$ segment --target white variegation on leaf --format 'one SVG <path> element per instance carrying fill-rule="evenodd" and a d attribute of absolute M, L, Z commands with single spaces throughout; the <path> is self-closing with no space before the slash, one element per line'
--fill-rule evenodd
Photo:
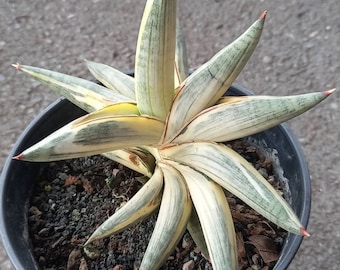
<path fill-rule="evenodd" d="M 187 187 L 181 174 L 173 167 L 163 163 L 158 163 L 164 175 L 164 186 L 162 200 L 154 230 L 143 258 L 140 269 L 156 270 L 159 269 L 168 257 L 184 232 L 191 214 L 192 204 Z"/>
<path fill-rule="evenodd" d="M 153 212 L 160 204 L 157 222 L 140 268 L 142 270 L 158 269 L 174 248 L 187 227 L 205 255 L 210 259 L 215 269 L 237 269 L 235 238 L 229 207 L 222 188 L 227 189 L 265 217 L 290 232 L 305 236 L 309 235 L 300 223 L 290 206 L 258 172 L 254 167 L 233 150 L 217 142 L 238 138 L 261 131 L 285 121 L 309 109 L 331 94 L 335 90 L 289 97 L 229 97 L 221 98 L 245 65 L 259 41 L 266 16 L 266 12 L 237 39 L 218 53 L 189 76 L 184 40 L 185 36 L 176 22 L 177 0 L 147 0 L 138 38 L 134 79 L 104 64 L 87 61 L 87 65 L 91 72 L 104 86 L 83 79 L 52 71 L 29 66 L 13 65 L 18 69 L 59 93 L 90 114 L 75 120 L 19 154 L 13 159 L 33 161 L 49 161 L 102 154 L 150 178 L 130 201 L 99 227 L 91 237 L 88 243 L 120 231 Z M 197 211 L 192 208 L 193 201 Z"/>
<path fill-rule="evenodd" d="M 169 141 L 179 130 L 184 124 L 202 110 L 216 103 L 228 89 L 239 74 L 245 65 L 255 49 L 261 36 L 266 14 L 266 12 L 237 39 L 219 52 L 211 59 L 199 68 L 182 83 L 180 91 L 176 94 L 168 116 L 167 128 L 164 135 L 164 142 Z"/>
<path fill-rule="evenodd" d="M 318 104 L 328 96 L 328 92 L 320 92 L 293 96 L 280 97 L 262 96 L 227 97 L 219 100 L 220 104 L 211 107 L 198 114 L 188 122 L 185 125 L 172 142 L 183 142 L 193 140 L 208 140 L 218 142 L 229 141 L 251 135 L 270 128 L 299 115 Z"/>
<path fill-rule="evenodd" d="M 147 0 L 139 32 L 136 55 L 135 72 L 135 89 L 138 106 L 142 114 L 152 115 L 160 119 L 165 120 L 169 110 L 174 94 L 174 71 L 176 40 L 176 22 L 177 0 Z"/>
<path fill-rule="evenodd" d="M 119 79 L 129 77 L 128 81 L 116 82 L 115 86 L 117 91 L 112 91 L 93 82 L 64 74 L 44 69 L 28 66 L 16 64 L 15 67 L 20 70 L 46 85 L 58 93 L 62 95 L 79 107 L 88 112 L 93 112 L 114 104 L 129 101 L 132 105 L 135 97 L 129 99 L 128 95 L 121 95 L 117 89 L 121 89 L 125 94 L 134 91 L 134 84 L 131 83 L 132 78 L 124 74 L 125 77 L 118 74 Z M 136 166 L 131 160 L 125 158 L 130 156 L 130 153 L 120 149 L 119 152 L 111 153 L 107 153 L 106 157 L 123 164 L 128 167 L 144 174 L 150 176 L 150 169 L 147 168 L 155 166 L 146 166 L 139 162 L 140 166 Z M 101 74 L 102 77 L 110 75 L 105 64 L 105 69 L 100 73 L 99 68 L 100 70 L 99 64 L 92 62 L 87 62 L 91 68 L 93 73 L 97 73 L 99 79 Z M 136 104 L 132 111 L 123 110 L 110 112 L 113 114 L 139 114 Z M 119 88 L 122 84 L 126 86 L 126 88 Z M 141 158 L 135 155 L 134 160 Z M 133 87 L 131 89 L 125 89 Z"/>
<path fill-rule="evenodd" d="M 183 176 L 188 187 L 190 193 L 200 221 L 213 267 L 216 270 L 231 270 L 238 269 L 237 265 L 238 263 L 235 230 L 231 214 L 226 197 L 221 187 L 203 174 L 191 167 L 167 160 L 167 162 L 175 167 Z"/>
<path fill-rule="evenodd" d="M 193 207 L 191 215 L 187 225 L 187 228 L 192 238 L 196 244 L 199 248 L 202 254 L 205 258 L 209 259 L 209 252 L 205 240 L 203 232 L 195 207 Z"/>
<path fill-rule="evenodd" d="M 205 142 L 197 142 L 193 143 L 185 143 L 167 148 L 161 151 L 161 155 L 168 158 L 187 165 L 199 171 L 207 176 L 227 190 L 239 198 L 259 213 L 286 230 L 296 234 L 300 234 L 302 226 L 295 214 L 289 205 L 257 170 L 247 161 L 241 156 L 230 148 L 220 144 Z"/>
<path fill-rule="evenodd" d="M 122 95 L 127 97 L 132 100 L 136 100 L 135 93 L 135 87 L 134 78 L 124 73 L 109 66 L 103 64 L 90 61 L 86 61 L 87 66 L 90 71 L 95 78 L 105 86 L 110 89 L 121 94 Z"/>
<path fill-rule="evenodd" d="M 162 133 L 164 127 L 164 123 L 154 117 L 130 115 L 117 116 L 100 118 L 82 122 L 82 118 L 72 122 L 53 133 L 20 154 L 14 159 L 24 159 L 30 161 L 50 161 L 94 155 L 116 150 L 143 145 L 157 145 Z M 148 125 L 148 129 L 144 128 Z M 84 116 L 85 119 L 89 116 Z"/>
<path fill-rule="evenodd" d="M 92 112 L 98 110 L 115 103 L 134 101 L 132 99 L 122 95 L 98 84 L 84 79 L 49 70 L 40 68 L 16 64 L 18 65 L 14 65 L 17 69 L 29 75 L 33 78 L 60 94 L 79 107 L 88 112 Z"/>
<path fill-rule="evenodd" d="M 189 66 L 188 62 L 187 51 L 184 36 L 179 20 L 177 18 L 176 33 L 176 44 L 175 65 L 175 75 L 174 73 L 175 81 L 175 88 L 177 88 L 189 75 Z"/>

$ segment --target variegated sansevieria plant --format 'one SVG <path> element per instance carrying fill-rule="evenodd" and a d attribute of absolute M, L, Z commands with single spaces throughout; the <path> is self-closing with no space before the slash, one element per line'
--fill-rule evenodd
<path fill-rule="evenodd" d="M 275 224 L 294 234 L 308 235 L 289 205 L 261 175 L 256 169 L 237 153 L 221 143 L 260 132 L 305 112 L 329 96 L 334 90 L 291 96 L 272 97 L 268 96 L 249 96 L 223 97 L 248 60 L 259 41 L 266 16 L 266 11 L 236 40 L 224 48 L 189 76 L 184 41 L 176 17 L 176 0 L 147 0 L 138 38 L 134 79 L 104 64 L 86 61 L 89 70 L 102 85 L 86 80 L 44 69 L 16 64 L 15 67 L 53 89 L 89 113 L 73 121 L 13 158 L 30 161 L 52 161 L 101 154 L 147 176 L 148 180 L 135 195 L 100 226 L 87 241 L 85 247 L 94 241 L 121 231 L 158 210 L 158 216 L 153 233 L 139 269 L 158 269 L 165 261 L 187 228 L 205 256 L 210 259 L 214 269 L 237 269 L 237 253 L 234 227 L 224 188 L 232 193 Z"/>

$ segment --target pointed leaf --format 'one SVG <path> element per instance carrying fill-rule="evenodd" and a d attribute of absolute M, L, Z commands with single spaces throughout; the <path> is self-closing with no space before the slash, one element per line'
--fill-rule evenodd
<path fill-rule="evenodd" d="M 160 204 L 161 196 L 161 192 L 163 185 L 163 175 L 160 169 L 156 169 L 154 174 L 130 200 L 119 209 L 95 230 L 88 240 L 85 245 L 86 245 L 96 240 L 104 238 L 113 234 L 121 231 L 129 227 L 152 213 Z"/>
<path fill-rule="evenodd" d="M 190 218 L 187 225 L 187 229 L 189 232 L 192 238 L 201 251 L 204 257 L 210 260 L 209 257 L 209 253 L 205 240 L 200 222 L 196 211 L 193 207 L 192 212 Z"/>
<path fill-rule="evenodd" d="M 222 96 L 236 78 L 243 68 L 254 50 L 259 40 L 261 35 L 266 13 L 264 13 L 250 28 L 237 39 L 229 45 L 216 54 L 213 58 L 203 65 L 187 78 L 182 84 L 182 88 L 176 95 L 171 108 L 170 114 L 167 120 L 168 125 L 165 135 L 164 141 L 169 141 L 179 130 L 184 124 L 202 110 L 216 103 L 218 99 Z"/>
<path fill-rule="evenodd" d="M 174 71 L 176 32 L 176 14 L 177 0 L 170 1 L 162 0 L 148 0 L 145 9 L 139 33 L 137 46 L 135 70 L 135 91 L 138 106 L 142 114 L 158 117 L 160 119 L 164 121 L 169 110 L 174 94 Z"/>
<path fill-rule="evenodd" d="M 264 96 L 227 97 L 220 100 L 220 104 L 209 108 L 203 111 L 186 124 L 174 140 L 174 142 L 181 142 L 189 140 L 208 140 L 218 142 L 229 141 L 251 135 L 270 128 L 299 115 L 310 109 L 326 98 L 330 94 L 326 91 L 293 96 L 278 97 Z"/>
<path fill-rule="evenodd" d="M 299 234 L 304 230 L 294 212 L 288 204 L 262 176 L 258 173 L 256 169 L 237 153 L 231 149 L 223 145 L 216 144 L 205 142 L 196 142 L 194 143 L 186 143 L 166 148 L 160 152 L 161 154 L 179 162 L 186 164 L 200 171 L 243 201 L 259 213 L 270 220 L 277 225 L 292 233 Z"/>
<path fill-rule="evenodd" d="M 91 121 L 84 121 L 80 118 L 61 128 L 45 138 L 41 141 L 27 149 L 23 153 L 13 158 L 32 161 L 49 161 L 66 159 L 99 154 L 115 150 L 142 145 L 150 145 L 157 144 L 163 131 L 164 124 L 159 120 L 151 117 L 128 115 L 126 116 L 116 116 L 91 119 Z M 89 118 L 86 115 L 84 119 Z"/>
<path fill-rule="evenodd" d="M 147 176 L 151 177 L 154 167 L 155 161 L 152 155 L 148 153 L 143 152 L 136 149 L 127 149 L 123 150 L 119 150 L 113 151 L 103 154 L 104 156 L 121 164 L 131 169 L 141 173 Z M 91 121 L 98 118 L 109 117 L 115 115 L 139 115 L 139 111 L 135 103 L 116 103 L 118 104 L 110 105 L 100 110 L 83 117 L 77 124 L 82 123 L 84 124 L 87 121 Z"/>
<path fill-rule="evenodd" d="M 134 90 L 135 92 L 134 78 L 115 69 L 107 65 L 95 62 L 90 61 L 86 61 L 87 66 L 94 77 L 104 85 L 108 88 L 113 90 L 126 97 L 132 100 L 136 99 Z"/>
<path fill-rule="evenodd" d="M 129 98 L 100 85 L 90 81 L 61 73 L 40 68 L 22 65 L 14 65 L 18 70 L 22 71 L 66 98 L 79 107 L 88 112 L 92 112 L 96 110 L 101 109 L 108 105 L 119 102 L 134 101 Z"/>
<path fill-rule="evenodd" d="M 131 169 L 141 173 L 147 176 L 151 177 L 154 167 L 154 159 L 151 154 L 147 154 L 143 152 L 137 150 L 129 149 L 119 150 L 113 151 L 103 154 L 104 156 L 121 164 Z M 109 117 L 115 115 L 139 115 L 139 111 L 135 103 L 118 103 L 116 104 L 110 105 L 100 110 L 87 115 L 80 119 L 80 122 L 83 123 L 87 121 L 91 121 L 97 118 Z"/>
<path fill-rule="evenodd" d="M 188 166 L 186 166 L 173 162 L 167 161 L 171 164 L 177 169 L 178 169 L 185 179 L 190 192 L 191 197 L 198 215 L 209 252 L 210 259 L 212 263 L 213 269 L 220 270 L 232 270 L 237 269 L 237 252 L 235 231 L 231 214 L 225 194 L 220 186 L 201 173 Z"/>
<path fill-rule="evenodd" d="M 173 168 L 172 167 L 162 163 L 158 163 L 163 171 L 164 177 L 164 187 L 162 200 L 156 224 L 140 267 L 141 270 L 155 270 L 159 269 L 175 247 L 180 238 L 184 232 L 191 213 L 192 205 L 190 197 L 186 186 L 184 180 L 178 171 Z"/>
<path fill-rule="evenodd" d="M 178 19 L 177 18 L 176 35 L 176 45 L 175 62 L 176 66 L 175 67 L 175 88 L 177 88 L 189 75 L 189 68 L 188 59 L 185 41 L 184 33 L 183 33 Z"/>

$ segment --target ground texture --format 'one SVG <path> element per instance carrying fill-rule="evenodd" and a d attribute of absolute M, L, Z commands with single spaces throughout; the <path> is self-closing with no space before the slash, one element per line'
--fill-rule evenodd
<path fill-rule="evenodd" d="M 84 58 L 105 63 L 124 71 L 133 70 L 136 39 L 144 2 L 139 0 L 111 1 L 107 0 L 65 1 L 31 1 L 1 0 L 0 5 L 0 138 L 0 169 L 11 148 L 22 131 L 33 118 L 58 96 L 16 71 L 9 65 L 16 62 L 43 67 L 86 78 L 92 78 L 82 62 Z M 179 1 L 179 11 L 184 33 L 186 34 L 190 65 L 194 68 L 205 62 L 217 51 L 236 37 L 252 23 L 266 8 L 269 12 L 266 27 L 257 50 L 237 82 L 259 94 L 285 95 L 325 90 L 336 87 L 340 88 L 340 51 L 339 40 L 340 32 L 340 7 L 337 0 L 321 0 L 299 1 L 293 0 L 261 1 L 255 0 L 223 1 L 194 0 L 196 1 Z M 304 240 L 300 250 L 289 269 L 338 269 L 340 238 L 340 205 L 338 200 L 340 187 L 340 143 L 340 93 L 336 94 L 313 110 L 289 123 L 300 141 L 309 164 L 313 190 L 312 212 L 308 229 L 312 237 Z M 0 269 L 12 269 L 3 249 L 0 244 Z"/>

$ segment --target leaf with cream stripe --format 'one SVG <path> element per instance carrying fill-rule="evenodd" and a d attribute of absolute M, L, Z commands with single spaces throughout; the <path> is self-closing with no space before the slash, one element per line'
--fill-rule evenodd
<path fill-rule="evenodd" d="M 286 230 L 296 234 L 301 234 L 304 230 L 302 225 L 289 205 L 261 175 L 257 171 L 252 165 L 237 153 L 224 145 L 207 142 L 196 142 L 192 143 L 185 143 L 164 148 L 161 152 L 161 155 L 168 158 L 192 167 L 206 175 L 227 190 L 242 200 L 256 211 L 276 224 Z"/>
<path fill-rule="evenodd" d="M 176 95 L 172 104 L 167 121 L 168 125 L 164 135 L 164 142 L 170 141 L 178 132 L 183 125 L 198 113 L 203 110 L 216 103 L 221 96 L 226 92 L 232 83 L 239 74 L 252 54 L 260 38 L 265 20 L 266 12 L 254 23 L 237 39 L 219 52 L 212 58 L 193 73 L 181 84 L 181 88 Z"/>
<path fill-rule="evenodd" d="M 87 66 L 93 76 L 104 85 L 108 88 L 122 95 L 131 99 L 131 100 L 135 100 L 135 85 L 134 78 L 122 72 L 104 64 L 90 61 L 86 61 Z"/>
<path fill-rule="evenodd" d="M 216 183 L 200 172 L 190 167 L 170 161 L 166 161 L 173 166 L 182 174 L 189 189 L 191 197 L 199 218 L 209 253 L 213 269 L 218 270 L 231 270 L 238 269 L 237 265 L 238 263 L 235 231 L 230 209 L 225 195 L 221 187 Z"/>
<path fill-rule="evenodd" d="M 328 91 L 291 96 L 278 97 L 266 96 L 254 96 L 232 97 L 227 97 L 220 100 L 220 104 L 211 107 L 198 114 L 185 125 L 173 141 L 174 142 L 182 142 L 196 140 L 206 140 L 220 142 L 229 141 L 251 135 L 270 128 L 297 116 L 305 112 L 326 98 L 331 93 Z"/>
<path fill-rule="evenodd" d="M 169 165 L 161 162 L 158 163 L 163 173 L 164 177 L 164 185 L 162 201 L 157 219 L 154 230 L 143 258 L 140 268 L 142 270 L 158 270 L 168 257 L 175 247 L 186 228 L 186 226 L 190 217 L 192 206 L 192 202 L 185 182 L 181 174 L 176 169 Z"/>
<path fill-rule="evenodd" d="M 135 73 L 135 92 L 138 106 L 142 114 L 154 116 L 162 120 L 166 119 L 174 94 L 174 69 L 176 41 L 176 18 L 177 0 L 148 0 L 146 4 L 139 32 L 136 52 Z"/>
<path fill-rule="evenodd" d="M 92 155 L 99 154 L 115 150 L 144 145 L 155 145 L 159 142 L 164 126 L 163 122 L 153 117 L 130 115 L 124 115 L 120 116 L 106 116 L 101 118 L 97 118 L 82 122 L 80 118 L 59 129 L 36 144 L 32 146 L 14 158 L 15 159 L 34 161 L 49 161 L 66 159 Z M 84 119 L 89 118 L 86 115 Z"/>
<path fill-rule="evenodd" d="M 57 72 L 41 68 L 16 64 L 18 65 L 13 65 L 19 70 L 30 76 L 66 98 L 73 103 L 87 112 L 92 112 L 103 108 L 114 103 L 134 101 L 134 100 L 93 82 L 80 78 Z"/>

